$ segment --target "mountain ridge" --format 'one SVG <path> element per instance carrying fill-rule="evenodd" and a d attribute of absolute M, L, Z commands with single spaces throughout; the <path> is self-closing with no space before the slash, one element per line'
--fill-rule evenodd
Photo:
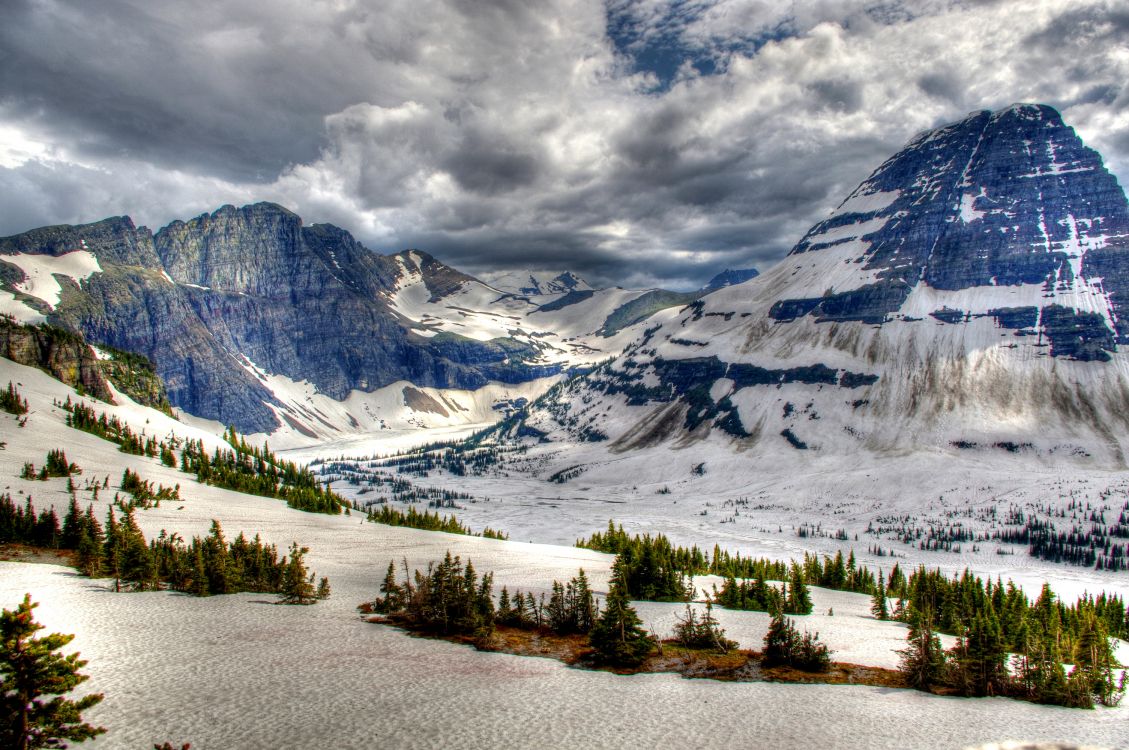
<path fill-rule="evenodd" d="M 682 446 L 716 433 L 742 450 L 793 458 L 805 451 L 894 453 L 920 449 L 958 452 L 997 445 L 1124 466 L 1129 433 L 1129 361 L 1120 347 L 1126 322 L 1121 312 L 1129 295 L 1123 269 L 1129 269 L 1129 205 L 1116 180 L 1051 107 L 1024 104 L 993 113 L 983 112 L 918 136 L 882 164 L 831 215 L 808 230 L 785 259 L 755 279 L 705 295 L 662 325 L 650 327 L 610 365 L 560 391 L 556 400 L 531 413 L 524 425 L 557 440 L 582 440 L 599 421 L 613 451 L 629 451 L 665 443 Z"/>
<path fill-rule="evenodd" d="M 516 385 L 550 378 L 570 368 L 613 355 L 619 342 L 596 335 L 604 321 L 618 308 L 643 292 L 592 289 L 575 275 L 560 274 L 555 281 L 591 298 L 558 315 L 540 309 L 552 296 L 538 302 L 495 289 L 417 249 L 384 256 L 368 250 L 347 231 L 329 224 L 304 225 L 300 216 L 277 204 L 260 203 L 239 207 L 228 205 L 152 232 L 126 217 L 112 217 L 86 225 L 45 227 L 0 240 L 0 310 L 27 322 L 46 321 L 82 333 L 89 341 L 141 354 L 156 362 L 173 404 L 195 416 L 235 425 L 245 433 L 269 433 L 292 428 L 302 435 L 324 437 L 360 429 L 364 415 L 350 413 L 335 421 L 299 402 L 316 392 L 342 403 L 354 392 L 371 393 L 401 382 L 432 389 L 478 390 L 491 383 Z"/>

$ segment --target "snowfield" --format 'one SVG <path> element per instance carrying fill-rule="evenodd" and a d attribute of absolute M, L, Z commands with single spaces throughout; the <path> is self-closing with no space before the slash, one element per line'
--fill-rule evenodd
<path fill-rule="evenodd" d="M 77 634 L 72 646 L 89 659 L 87 690 L 105 692 L 106 700 L 87 715 L 110 731 L 84 748 L 143 748 L 159 742 L 192 743 L 192 748 L 482 748 L 495 746 L 613 748 L 707 746 L 802 748 L 957 748 L 1004 740 L 1064 741 L 1107 747 L 1125 745 L 1129 706 L 1084 712 L 1001 699 L 959 699 L 863 686 L 816 686 L 688 680 L 670 675 L 623 676 L 573 669 L 547 659 L 483 653 L 461 646 L 418 638 L 362 621 L 354 607 L 374 596 L 390 559 L 418 568 L 450 551 L 495 574 L 495 586 L 541 592 L 584 567 L 598 592 L 606 591 L 611 556 L 567 546 L 483 539 L 380 526 L 354 515 L 332 517 L 289 510 L 284 503 L 199 485 L 191 477 L 149 459 L 121 454 L 113 444 L 67 427 L 52 400 L 79 396 L 39 371 L 0 359 L 0 385 L 13 380 L 31 404 L 27 427 L 0 413 L 0 481 L 17 502 L 31 494 L 37 507 L 66 511 L 65 480 L 27 481 L 16 478 L 25 460 L 41 464 L 48 449 L 59 445 L 85 472 L 76 481 L 107 476 L 115 486 L 126 466 L 158 484 L 180 484 L 183 501 L 136 513 L 148 538 L 163 529 L 187 537 L 204 534 L 217 518 L 229 540 L 241 531 L 287 548 L 292 540 L 310 547 L 309 568 L 332 582 L 333 597 L 310 607 L 275 606 L 268 595 L 244 594 L 200 599 L 169 592 L 125 594 L 56 566 L 0 562 L 0 603 L 12 609 L 27 591 L 40 603 L 36 617 L 50 630 Z M 556 497 L 541 501 L 530 479 L 490 479 L 495 495 L 457 514 L 477 529 L 487 517 L 512 520 L 514 537 L 568 544 L 572 528 L 614 515 L 632 530 L 646 529 L 644 511 L 655 511 L 657 528 L 685 523 L 679 541 L 713 539 L 734 550 L 789 556 L 802 549 L 829 548 L 833 540 L 762 535 L 737 523 L 718 525 L 708 516 L 663 514 L 663 508 L 720 501 L 724 482 L 712 465 L 696 484 L 681 485 L 681 465 L 656 478 L 679 492 L 660 496 L 643 484 L 633 505 L 611 494 L 611 477 L 630 478 L 643 467 L 604 467 L 607 479 L 582 489 L 551 484 Z M 800 627 L 818 631 L 840 661 L 894 667 L 905 626 L 871 618 L 866 596 L 813 589 L 814 615 L 796 618 Z M 214 447 L 220 438 L 121 399 L 121 406 L 94 405 L 151 434 L 201 437 Z M 1031 566 L 1031 577 L 1043 576 L 1065 592 L 1071 583 L 1125 592 L 1124 579 L 1050 565 Z M 764 613 L 716 611 L 729 635 L 747 647 L 759 647 L 768 623 Z M 641 603 L 638 611 L 659 634 L 668 635 L 680 605 Z M 113 492 L 103 492 L 95 510 L 102 519 Z M 1122 643 L 1118 658 L 1129 662 L 1129 647 Z"/>

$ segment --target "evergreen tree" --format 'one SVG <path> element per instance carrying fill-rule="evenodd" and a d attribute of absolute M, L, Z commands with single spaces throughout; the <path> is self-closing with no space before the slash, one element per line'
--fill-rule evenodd
<path fill-rule="evenodd" d="M 766 667 L 779 666 L 789 666 L 809 672 L 824 672 L 830 669 L 830 649 L 819 641 L 818 634 L 806 632 L 801 636 L 796 629 L 792 621 L 784 617 L 783 613 L 777 612 L 773 616 L 764 643 L 764 651 L 762 662 Z"/>
<path fill-rule="evenodd" d="M 28 413 L 28 403 L 21 395 L 11 381 L 9 381 L 7 388 L 0 391 L 0 409 L 18 416 Z"/>
<path fill-rule="evenodd" d="M 586 633 L 591 631 L 595 624 L 597 617 L 597 610 L 594 595 L 590 587 L 585 571 L 581 568 L 571 583 L 575 588 L 576 615 L 575 619 L 577 632 Z"/>
<path fill-rule="evenodd" d="M 889 619 L 889 613 L 887 604 L 886 589 L 881 572 L 878 584 L 872 597 L 871 612 L 877 619 L 885 621 Z"/>
<path fill-rule="evenodd" d="M 1044 629 L 1032 618 L 1032 622 L 1023 622 L 1019 636 L 1020 651 L 1015 658 L 1016 685 L 1021 694 L 1035 702 L 1056 705 L 1068 705 L 1068 684 L 1056 638 L 1052 632 Z"/>
<path fill-rule="evenodd" d="M 616 666 L 633 667 L 640 665 L 647 657 L 655 645 L 654 641 L 641 626 L 641 621 L 635 610 L 631 607 L 622 573 L 617 564 L 613 569 L 613 576 L 610 589 L 606 598 L 603 611 L 590 634 L 589 639 L 599 661 Z"/>
<path fill-rule="evenodd" d="M 991 609 L 987 613 L 975 615 L 968 630 L 959 636 L 956 646 L 949 651 L 950 660 L 949 681 L 965 696 L 989 696 L 1005 694 L 1008 686 L 1008 676 L 1006 668 L 1007 651 L 1000 634 L 999 623 Z"/>
<path fill-rule="evenodd" d="M 910 606 L 907 615 L 909 626 L 907 637 L 907 648 L 897 652 L 901 658 L 900 668 L 910 686 L 919 690 L 928 691 L 943 680 L 945 671 L 945 657 L 939 639 L 933 632 L 932 614 L 928 610 L 921 612 Z"/>
<path fill-rule="evenodd" d="M 403 588 L 396 582 L 394 562 L 390 561 L 387 571 L 380 588 L 381 596 L 374 601 L 374 609 L 379 612 L 387 613 L 400 611 L 405 606 L 405 593 Z"/>
<path fill-rule="evenodd" d="M 0 746 L 20 750 L 49 747 L 65 747 L 65 741 L 82 742 L 105 732 L 104 728 L 94 726 L 82 721 L 81 713 L 103 700 L 102 694 L 92 694 L 75 701 L 62 697 L 88 678 L 78 671 L 87 664 L 76 652 L 65 656 L 55 653 L 72 641 L 75 636 L 56 633 L 37 638 L 33 635 L 44 627 L 34 621 L 32 610 L 37 606 L 28 594 L 15 611 L 3 610 L 0 614 Z M 45 696 L 56 696 L 45 700 Z"/>
<path fill-rule="evenodd" d="M 688 602 L 685 606 L 685 617 L 676 617 L 678 621 L 674 627 L 674 637 L 682 645 L 688 648 L 709 649 L 715 649 L 725 654 L 737 647 L 737 643 L 725 637 L 725 632 L 712 613 L 712 603 L 707 602 L 705 612 L 700 618 Z"/>
<path fill-rule="evenodd" d="M 801 641 L 798 633 L 792 623 L 778 610 L 772 617 L 769 628 L 764 640 L 764 650 L 762 663 L 766 666 L 790 665 L 795 655 L 799 650 Z"/>
<path fill-rule="evenodd" d="M 290 550 L 289 561 L 284 569 L 279 603 L 290 604 L 313 604 L 316 600 L 316 594 L 313 582 L 314 575 L 307 571 L 304 561 L 304 556 L 309 550 L 305 547 L 299 547 L 296 543 L 292 543 Z"/>
<path fill-rule="evenodd" d="M 802 670 L 810 672 L 827 672 L 831 669 L 830 651 L 829 647 L 819 641 L 818 633 L 813 634 L 805 631 L 803 635 L 798 656 L 793 665 Z"/>
<path fill-rule="evenodd" d="M 1114 680 L 1113 669 L 1116 664 L 1105 624 L 1091 612 L 1085 617 L 1074 653 L 1075 668 L 1072 674 L 1079 673 L 1079 677 L 1088 687 L 1088 691 L 1097 701 L 1106 706 L 1114 706 L 1120 703 L 1126 689 L 1126 680 L 1123 672 L 1119 682 Z"/>
<path fill-rule="evenodd" d="M 812 604 L 809 592 L 804 577 L 802 568 L 797 563 L 793 563 L 790 572 L 786 608 L 787 612 L 793 614 L 810 614 L 812 610 Z"/>

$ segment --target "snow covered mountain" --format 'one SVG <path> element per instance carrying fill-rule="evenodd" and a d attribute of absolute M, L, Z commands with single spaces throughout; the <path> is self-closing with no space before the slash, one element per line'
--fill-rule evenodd
<path fill-rule="evenodd" d="M 586 281 L 572 272 L 555 273 L 551 271 L 505 271 L 480 274 L 481 279 L 494 288 L 517 295 L 530 296 L 541 296 L 566 294 L 573 291 L 590 291 L 594 289 Z"/>
<path fill-rule="evenodd" d="M 492 287 L 415 249 L 386 257 L 369 251 L 345 231 L 328 224 L 304 225 L 299 217 L 278 205 L 263 203 L 236 208 L 229 205 L 186 222 L 176 221 L 154 234 L 123 216 L 86 225 L 47 227 L 0 240 L 0 311 L 22 322 L 48 322 L 83 333 L 88 341 L 149 356 L 166 382 L 171 403 L 194 416 L 234 426 L 247 433 L 261 433 L 304 440 L 321 440 L 391 428 L 408 429 L 487 423 L 548 388 L 562 372 L 615 356 L 650 316 L 682 298 L 656 300 L 654 291 L 595 290 L 573 274 L 525 279 L 537 295 Z M 650 304 L 630 306 L 644 296 Z"/>
<path fill-rule="evenodd" d="M 752 268 L 748 269 L 728 269 L 714 276 L 706 285 L 704 289 L 712 291 L 721 288 L 745 282 L 759 275 L 759 270 Z"/>
<path fill-rule="evenodd" d="M 716 432 L 742 450 L 793 455 L 814 452 L 853 454 L 861 449 L 888 454 L 921 448 L 965 454 L 1017 452 L 1098 460 L 1124 467 L 1129 439 L 1129 361 L 1123 348 L 1129 338 L 1129 205 L 1117 181 L 1052 108 L 1038 105 L 1016 105 L 995 113 L 984 111 L 917 137 L 877 169 L 825 220 L 812 228 L 780 264 L 751 281 L 715 291 L 647 330 L 612 365 L 570 384 L 525 420 L 525 427 L 562 439 L 606 437 L 616 453 L 666 442 L 683 445 Z"/>

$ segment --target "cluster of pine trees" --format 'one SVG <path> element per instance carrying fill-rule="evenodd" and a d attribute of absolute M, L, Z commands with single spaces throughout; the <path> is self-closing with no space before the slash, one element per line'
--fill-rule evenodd
<path fill-rule="evenodd" d="M 130 428 L 115 417 L 108 417 L 105 413 L 97 414 L 92 407 L 68 399 L 59 405 L 67 412 L 66 424 L 118 444 L 123 452 L 157 458 L 170 467 L 177 466 L 176 450 L 181 450 L 179 466 L 183 472 L 195 474 L 199 482 L 236 491 L 284 500 L 291 507 L 304 511 L 337 514 L 347 505 L 346 501 L 326 485 L 322 485 L 308 467 L 280 459 L 266 446 L 262 449 L 251 446 L 231 427 L 224 436 L 232 450 L 216 449 L 211 456 L 205 451 L 202 441 L 181 441 L 174 436 L 167 441 L 135 434 Z"/>
<path fill-rule="evenodd" d="M 452 556 L 449 550 L 442 561 L 428 564 L 426 571 L 416 570 L 410 578 L 405 563 L 405 580 L 397 584 L 393 563 L 389 564 L 388 571 L 380 590 L 382 595 L 373 601 L 374 611 L 403 616 L 413 628 L 446 635 L 457 634 L 485 638 L 494 630 L 495 610 L 492 595 L 492 574 L 486 574 L 480 580 L 470 560 L 464 566 L 459 556 Z"/>
<path fill-rule="evenodd" d="M 554 581 L 549 601 L 503 588 L 496 608 L 492 596 L 493 575 L 487 573 L 480 580 L 470 561 L 464 566 L 460 558 L 448 552 L 440 563 L 430 563 L 425 571 L 417 570 L 410 576 L 405 561 L 403 582 L 397 582 L 395 567 L 391 562 L 372 606 L 375 611 L 393 615 L 413 629 L 447 635 L 458 634 L 483 639 L 491 634 L 496 624 L 528 629 L 546 629 L 561 634 L 587 635 L 595 657 L 599 662 L 622 667 L 637 667 L 653 650 L 656 641 L 642 628 L 641 620 L 630 604 L 621 565 L 614 568 L 612 584 L 601 613 L 583 570 L 566 584 Z"/>
<path fill-rule="evenodd" d="M 304 558 L 309 549 L 292 545 L 289 556 L 279 556 L 275 546 L 263 543 L 259 537 L 249 540 L 242 534 L 228 543 L 218 521 L 214 520 L 207 537 L 194 537 L 188 545 L 176 534 L 161 533 L 157 538 L 147 543 L 130 508 L 118 519 L 110 507 L 104 531 L 96 525 L 90 532 L 95 545 L 86 550 L 80 543 L 78 561 L 81 569 L 90 576 L 105 575 L 114 579 L 115 589 L 140 591 L 167 588 L 198 596 L 218 595 L 242 592 L 279 594 L 281 602 L 307 604 L 329 596 L 329 582 L 324 578 L 315 586 L 315 575 L 306 570 Z"/>
<path fill-rule="evenodd" d="M 969 696 L 1009 695 L 1039 702 L 1078 707 L 1091 707 L 1095 701 L 1108 705 L 1118 702 L 1125 686 L 1114 684 L 1110 636 L 1125 637 L 1128 625 L 1123 600 L 1113 595 L 1084 596 L 1067 607 L 1045 583 L 1035 603 L 1011 582 L 983 580 L 967 573 L 949 578 L 921 567 L 906 578 L 895 565 L 884 591 L 875 594 L 872 612 L 882 620 L 889 616 L 909 623 L 908 647 L 901 652 L 903 669 L 912 686 L 922 689 L 943 686 Z M 957 636 L 957 646 L 945 652 L 934 633 L 942 632 Z M 897 598 L 894 610 L 889 615 L 885 597 Z M 1071 673 L 1064 671 L 1063 662 L 1076 665 Z"/>
<path fill-rule="evenodd" d="M 76 540 L 64 540 L 57 515 L 52 506 L 37 513 L 31 497 L 27 498 L 24 506 L 14 503 L 10 494 L 6 493 L 0 496 L 0 543 L 15 543 L 53 549 L 76 549 Z"/>
<path fill-rule="evenodd" d="M 391 468 L 402 474 L 409 474 L 418 477 L 427 477 L 432 471 L 444 471 L 454 476 L 484 475 L 500 463 L 511 454 L 524 454 L 527 450 L 526 446 L 506 447 L 495 445 L 483 446 L 473 441 L 473 435 L 467 445 L 442 442 L 422 446 L 404 455 L 368 459 L 370 467 Z"/>
<path fill-rule="evenodd" d="M 1118 705 L 1126 690 L 1125 674 L 1116 682 L 1113 674 L 1116 665 L 1107 631 L 1101 619 L 1091 612 L 1085 619 L 1073 649 L 1063 643 L 1060 620 L 1052 601 L 1039 601 L 1022 630 L 1022 648 L 1009 657 L 1011 649 L 993 612 L 975 615 L 968 627 L 959 629 L 956 645 L 945 651 L 934 631 L 933 612 L 909 607 L 907 617 L 910 626 L 906 648 L 899 652 L 902 670 L 911 686 L 923 690 L 946 688 L 966 696 L 1011 696 L 1040 703 L 1092 709 L 1096 702 L 1109 706 Z M 1064 666 L 1064 660 L 1073 665 L 1069 673 Z"/>
<path fill-rule="evenodd" d="M 808 672 L 828 672 L 831 665 L 829 648 L 819 641 L 818 633 L 813 634 L 806 631 L 800 635 L 793 622 L 778 611 L 773 616 L 765 638 L 762 664 L 767 667 L 778 666 L 788 666 Z"/>
<path fill-rule="evenodd" d="M 435 531 L 503 540 L 508 539 L 508 534 L 488 527 L 480 534 L 476 534 L 454 516 L 442 516 L 437 512 L 425 510 L 421 512 L 410 506 L 406 512 L 397 509 L 385 504 L 379 504 L 379 511 L 372 505 L 367 505 L 366 516 L 369 521 L 391 526 L 407 527 L 431 531 Z M 354 503 L 354 508 L 358 510 L 364 509 L 360 504 Z"/>
<path fill-rule="evenodd" d="M 685 614 L 677 619 L 674 629 L 674 638 L 679 644 L 688 648 L 701 649 L 710 649 L 725 653 L 737 648 L 738 643 L 725 637 L 725 632 L 713 614 L 712 604 L 707 601 L 705 613 L 700 616 L 688 602 L 685 606 Z"/>
<path fill-rule="evenodd" d="M 502 587 L 495 615 L 495 622 L 500 625 L 531 630 L 546 628 L 559 635 L 588 634 L 592 629 L 599 614 L 599 607 L 584 570 L 580 569 L 577 575 L 564 584 L 554 580 L 551 595 L 547 601 L 543 593 L 538 600 L 532 593 L 516 591 L 511 595 L 507 587 Z"/>
<path fill-rule="evenodd" d="M 618 555 L 627 570 L 628 591 L 634 599 L 668 601 L 683 600 L 690 592 L 686 576 L 710 574 L 725 576 L 722 591 L 715 593 L 715 602 L 729 608 L 765 611 L 781 611 L 791 614 L 808 614 L 812 610 L 807 585 L 871 594 L 878 588 L 876 578 L 870 570 L 857 564 L 852 550 L 846 560 L 840 551 L 834 557 L 805 554 L 802 564 L 792 564 L 761 558 L 746 558 L 715 547 L 710 558 L 696 546 L 688 548 L 673 545 L 665 535 L 629 535 L 609 520 L 608 529 L 576 542 L 576 546 Z M 774 587 L 767 580 L 788 581 L 788 587 Z"/>
<path fill-rule="evenodd" d="M 45 481 L 51 478 L 68 477 L 82 474 L 81 468 L 76 464 L 68 462 L 65 453 L 60 449 L 53 449 L 48 452 L 45 462 L 41 468 L 37 471 L 34 464 L 30 462 L 25 462 L 21 470 L 20 479 Z"/>
<path fill-rule="evenodd" d="M 205 538 L 196 537 L 187 545 L 177 535 L 164 533 L 147 543 L 129 505 L 119 518 L 112 506 L 108 511 L 105 525 L 99 523 L 90 504 L 83 513 L 73 495 L 66 515 L 61 525 L 52 507 L 37 513 L 30 497 L 23 506 L 14 504 L 9 494 L 0 495 L 0 542 L 26 544 L 45 548 L 75 551 L 75 565 L 86 577 L 113 577 L 116 590 L 156 590 L 167 588 L 199 596 L 243 592 L 273 593 L 290 602 L 309 603 L 329 595 L 329 582 L 324 578 L 316 585 L 314 575 L 306 570 L 304 559 L 308 549 L 292 546 L 289 556 L 279 556 L 274 546 L 264 544 L 258 536 L 249 541 L 242 533 L 232 542 L 227 541 L 218 522 L 214 521 L 210 532 Z"/>
<path fill-rule="evenodd" d="M 979 614 L 997 619 L 1003 637 L 1013 652 L 1023 649 L 1022 637 L 1024 625 L 1042 616 L 1040 612 L 1053 610 L 1057 626 L 1058 637 L 1067 651 L 1072 650 L 1091 616 L 1097 619 L 1112 637 L 1129 638 L 1129 618 L 1124 601 L 1116 595 L 1085 595 L 1069 606 L 1065 605 L 1045 583 L 1034 604 L 1014 583 L 979 578 L 966 571 L 950 578 L 935 570 L 930 571 L 921 566 L 907 578 L 896 565 L 892 570 L 887 585 L 887 595 L 897 600 L 893 616 L 906 620 L 909 606 L 920 612 L 933 612 L 934 627 L 939 631 L 956 635 L 963 629 L 969 628 L 974 617 Z"/>
<path fill-rule="evenodd" d="M 149 480 L 142 479 L 139 474 L 128 469 L 124 470 L 121 482 L 121 489 L 132 496 L 132 505 L 146 509 L 160 506 L 161 501 L 180 501 L 180 485 L 178 484 L 171 488 L 161 485 L 156 486 Z"/>
<path fill-rule="evenodd" d="M 134 433 L 129 426 L 120 421 L 117 417 L 109 417 L 103 412 L 99 414 L 91 407 L 79 402 L 72 402 L 69 396 L 64 402 L 55 404 L 67 413 L 66 424 L 73 428 L 81 430 L 118 444 L 121 451 L 133 455 L 143 455 L 151 458 L 160 456 L 169 465 L 165 458 L 176 446 L 176 438 L 169 443 Z"/>
<path fill-rule="evenodd" d="M 321 484 L 308 468 L 279 458 L 266 446 L 260 448 L 250 445 L 231 427 L 224 437 L 232 450 L 216 449 L 210 457 L 205 450 L 202 441 L 187 441 L 181 453 L 180 469 L 195 474 L 199 482 L 240 492 L 285 500 L 290 507 L 309 512 L 338 514 L 347 503 L 341 496 Z"/>
<path fill-rule="evenodd" d="M 0 409 L 17 416 L 21 416 L 27 413 L 29 408 L 28 403 L 22 396 L 18 390 L 10 380 L 7 388 L 0 391 Z"/>
<path fill-rule="evenodd" d="M 802 568 L 794 562 L 789 573 L 787 586 L 777 587 L 768 583 L 762 578 L 756 578 L 750 581 L 745 579 L 738 580 L 731 576 L 726 578 L 720 591 L 715 590 L 713 599 L 717 604 L 730 609 L 763 611 L 778 613 L 807 615 L 812 612 L 812 603 Z"/>

